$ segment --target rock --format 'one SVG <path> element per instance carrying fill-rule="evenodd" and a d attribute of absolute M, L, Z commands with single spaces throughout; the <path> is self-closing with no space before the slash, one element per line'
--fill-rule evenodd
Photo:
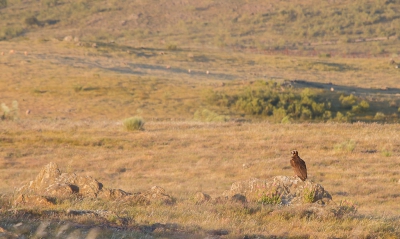
<path fill-rule="evenodd" d="M 69 196 L 72 194 L 77 193 L 79 192 L 79 188 L 75 187 L 77 186 L 66 184 L 54 184 L 52 185 L 51 185 L 45 189 L 44 193 L 50 195 L 60 198 L 64 198 Z"/>
<path fill-rule="evenodd" d="M 19 195 L 15 201 L 16 205 L 27 202 L 36 201 L 40 204 L 47 204 L 41 202 L 50 197 L 63 199 L 75 195 L 92 198 L 100 197 L 105 199 L 112 200 L 120 199 L 130 194 L 120 189 L 107 189 L 103 188 L 103 184 L 99 182 L 95 179 L 89 176 L 80 176 L 73 173 L 61 173 L 56 163 L 50 163 L 42 169 L 34 180 L 18 189 L 17 191 Z"/>
<path fill-rule="evenodd" d="M 58 180 L 58 184 L 64 185 L 63 184 L 71 185 L 75 188 L 74 192 L 76 192 L 82 196 L 87 197 L 97 197 L 97 196 L 102 188 L 103 188 L 103 184 L 101 183 L 89 176 L 79 176 L 75 174 L 69 174 L 65 173 L 60 176 Z"/>
<path fill-rule="evenodd" d="M 142 196 L 146 198 L 151 202 L 155 201 L 160 202 L 167 204 L 171 204 L 173 203 L 173 199 L 167 194 L 166 194 L 164 189 L 158 186 L 153 186 L 151 189 L 145 192 L 141 193 Z"/>
<path fill-rule="evenodd" d="M 18 198 L 14 201 L 14 205 L 17 206 L 23 205 L 32 206 L 50 206 L 56 204 L 53 202 L 55 201 L 50 198 L 44 196 L 34 195 L 30 195 L 22 194 L 17 197 Z"/>
<path fill-rule="evenodd" d="M 296 177 L 278 176 L 272 179 L 262 180 L 254 178 L 248 180 L 236 182 L 232 184 L 231 189 L 224 192 L 223 196 L 230 198 L 238 194 L 242 195 L 250 201 L 260 201 L 263 197 L 266 199 L 274 199 L 285 205 L 293 204 L 314 203 L 325 204 L 329 203 L 332 199 L 331 195 L 320 185 L 308 180 L 305 183 Z"/>
<path fill-rule="evenodd" d="M 158 186 L 153 186 L 149 191 L 134 193 L 134 194 L 126 192 L 120 189 L 110 189 L 104 188 L 102 183 L 89 176 L 81 176 L 74 173 L 61 173 L 58 167 L 55 163 L 48 163 L 39 173 L 35 179 L 28 184 L 23 186 L 17 191 L 19 195 L 15 201 L 15 205 L 29 204 L 36 205 L 48 205 L 53 204 L 54 199 L 64 199 L 76 195 L 89 198 L 100 198 L 108 200 L 124 200 L 128 202 L 147 204 L 154 202 L 169 204 L 174 202 L 173 198 L 167 194 L 164 189 Z"/>
<path fill-rule="evenodd" d="M 194 200 L 196 204 L 199 204 L 210 201 L 211 199 L 210 195 L 200 192 L 197 192 L 194 196 Z"/>
<path fill-rule="evenodd" d="M 63 41 L 72 41 L 73 39 L 73 37 L 69 35 L 69 36 L 64 37 Z"/>
<path fill-rule="evenodd" d="M 43 190 L 49 186 L 50 185 L 55 183 L 57 179 L 61 174 L 60 170 L 58 168 L 57 164 L 51 162 L 42 169 L 35 179 L 35 180 L 30 183 L 29 188 L 31 190 L 35 191 L 39 191 Z"/>

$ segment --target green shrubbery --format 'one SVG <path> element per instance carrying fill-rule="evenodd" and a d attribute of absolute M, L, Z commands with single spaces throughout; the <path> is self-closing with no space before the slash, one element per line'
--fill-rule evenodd
<path fill-rule="evenodd" d="M 303 120 L 323 119 L 327 117 L 331 117 L 331 111 L 330 113 L 331 104 L 320 97 L 317 93 L 310 89 L 305 89 L 299 94 L 293 91 L 281 91 L 281 86 L 275 82 L 271 81 L 266 82 L 262 81 L 259 81 L 255 83 L 254 87 L 249 87 L 243 90 L 243 92 L 230 95 L 223 92 L 216 92 L 210 91 L 206 96 L 206 102 L 210 104 L 233 108 L 246 114 L 250 115 L 269 116 L 273 118 L 278 122 L 281 122 L 284 118 L 288 119 Z"/>
<path fill-rule="evenodd" d="M 317 90 L 306 88 L 302 90 L 298 90 L 291 88 L 282 88 L 277 82 L 271 81 L 257 81 L 252 85 L 235 92 L 231 91 L 230 92 L 207 90 L 203 95 L 203 99 L 206 104 L 226 108 L 249 116 L 266 117 L 276 122 L 289 123 L 293 121 L 323 121 L 350 122 L 357 116 L 364 115 L 367 113 L 371 114 L 369 102 L 361 99 L 352 94 L 347 95 L 336 93 L 328 95 L 322 90 Z M 386 118 L 378 113 L 373 119 L 380 121 Z"/>

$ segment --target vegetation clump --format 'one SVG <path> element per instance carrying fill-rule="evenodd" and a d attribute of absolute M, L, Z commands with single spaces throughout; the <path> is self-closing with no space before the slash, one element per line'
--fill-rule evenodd
<path fill-rule="evenodd" d="M 315 189 L 311 188 L 312 189 L 306 189 L 308 188 L 304 189 L 303 194 L 303 201 L 306 203 L 313 203 L 315 200 Z"/>
<path fill-rule="evenodd" d="M 124 120 L 123 123 L 124 126 L 126 130 L 131 131 L 140 130 L 144 130 L 143 126 L 144 128 L 145 121 L 140 117 L 134 116 L 136 117 L 131 117 Z"/>
<path fill-rule="evenodd" d="M 1 104 L 2 115 L 1 115 L 0 119 L 3 120 L 17 120 L 19 117 L 19 112 L 18 103 L 17 101 L 13 101 L 12 103 L 12 107 L 10 108 L 4 103 Z"/>
<path fill-rule="evenodd" d="M 270 204 L 274 205 L 281 204 L 282 200 L 282 196 L 281 193 L 279 193 L 277 189 L 273 190 L 273 189 L 269 191 L 262 191 L 260 195 L 259 194 L 259 198 L 258 202 L 262 204 Z"/>

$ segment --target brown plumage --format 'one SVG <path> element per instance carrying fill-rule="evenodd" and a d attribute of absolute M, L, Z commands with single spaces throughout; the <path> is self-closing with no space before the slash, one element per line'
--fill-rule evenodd
<path fill-rule="evenodd" d="M 305 181 L 307 178 L 307 171 L 306 164 L 298 155 L 298 151 L 296 150 L 294 150 L 290 153 L 292 154 L 292 158 L 290 161 L 290 163 L 296 175 L 303 181 Z"/>

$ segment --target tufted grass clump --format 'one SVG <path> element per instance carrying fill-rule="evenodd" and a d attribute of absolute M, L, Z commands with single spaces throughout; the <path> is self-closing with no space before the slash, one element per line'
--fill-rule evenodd
<path fill-rule="evenodd" d="M 124 118 L 123 124 L 126 130 L 130 131 L 139 130 L 144 130 L 144 120 L 140 117 L 134 116 L 136 117 L 132 117 L 125 119 Z"/>
<path fill-rule="evenodd" d="M 260 193 L 258 202 L 262 204 L 266 204 L 275 205 L 281 204 L 282 200 L 282 197 L 281 192 L 280 194 L 276 188 L 275 190 L 267 191 L 263 191 Z"/>
<path fill-rule="evenodd" d="M 10 108 L 4 103 L 3 102 L 0 106 L 0 108 L 2 112 L 0 115 L 0 120 L 17 120 L 19 117 L 19 111 L 18 102 L 14 100 L 12 103 L 12 107 Z"/>
<path fill-rule="evenodd" d="M 308 188 L 304 189 L 303 196 L 303 201 L 306 203 L 313 203 L 315 200 L 315 189 L 311 188 L 312 189 L 306 189 Z"/>

